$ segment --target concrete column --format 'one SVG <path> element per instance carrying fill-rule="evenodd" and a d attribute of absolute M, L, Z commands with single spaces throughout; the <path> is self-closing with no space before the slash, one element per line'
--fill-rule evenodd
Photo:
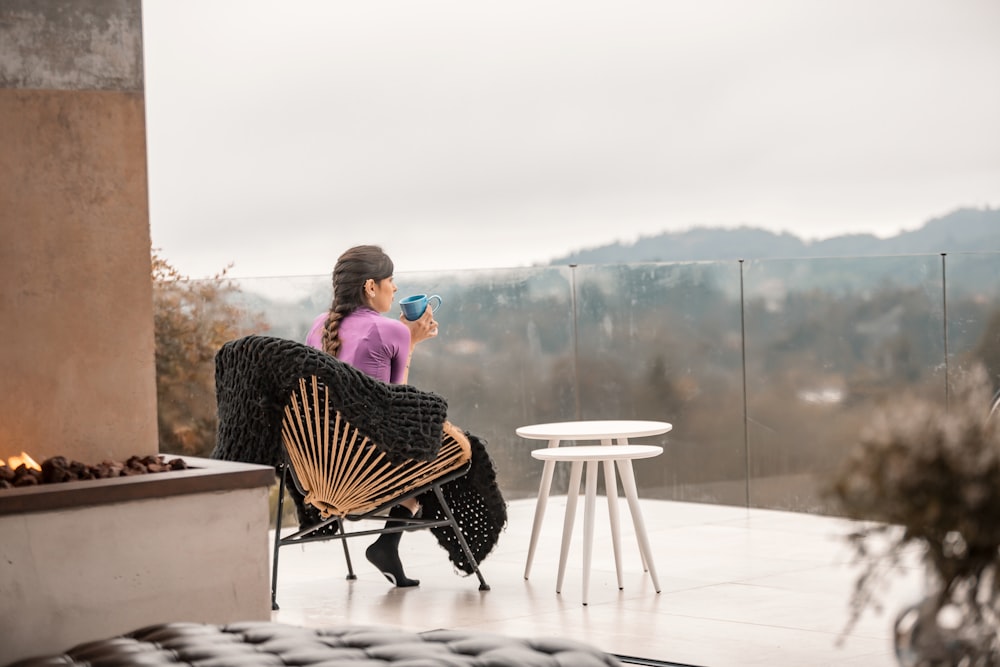
<path fill-rule="evenodd" d="M 38 460 L 59 454 L 88 463 L 158 452 L 143 78 L 141 0 L 0 0 L 0 457 L 26 451 Z"/>

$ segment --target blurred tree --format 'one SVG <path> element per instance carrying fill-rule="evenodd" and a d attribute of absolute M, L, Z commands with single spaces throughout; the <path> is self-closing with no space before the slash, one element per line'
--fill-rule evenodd
<path fill-rule="evenodd" d="M 239 288 L 227 275 L 230 265 L 210 279 L 192 280 L 182 275 L 153 248 L 151 254 L 153 290 L 156 379 L 157 385 L 159 452 L 196 456 L 208 456 L 214 447 L 217 422 L 214 377 L 214 356 L 223 343 L 246 334 L 266 331 L 267 325 L 260 313 L 249 315 L 230 298 L 239 292 Z"/>
<path fill-rule="evenodd" d="M 983 365 L 995 391 L 1000 383 L 1000 343 L 1000 310 L 994 310 L 988 317 L 987 323 L 979 338 L 971 352 L 971 356 L 974 361 Z"/>

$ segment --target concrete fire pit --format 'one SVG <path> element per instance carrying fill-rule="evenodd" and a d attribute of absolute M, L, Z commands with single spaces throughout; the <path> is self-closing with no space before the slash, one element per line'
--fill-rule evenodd
<path fill-rule="evenodd" d="M 70 482 L 0 490 L 0 623 L 5 638 L 0 644 L 0 665 L 43 651 L 61 650 L 90 639 L 122 633 L 143 625 L 180 620 L 213 623 L 269 619 L 268 560 L 268 488 L 275 481 L 272 467 L 184 457 L 188 469 L 145 475 Z"/>

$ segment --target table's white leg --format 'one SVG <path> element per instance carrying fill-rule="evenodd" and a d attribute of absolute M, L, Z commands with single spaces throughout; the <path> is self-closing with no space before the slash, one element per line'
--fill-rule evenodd
<path fill-rule="evenodd" d="M 648 572 L 649 570 L 646 559 L 646 556 L 640 544 L 639 546 L 640 556 L 643 569 L 644 572 Z M 617 439 L 617 445 L 629 445 L 628 437 L 621 437 Z M 623 487 L 624 485 L 624 479 L 623 481 Z M 633 485 L 634 488 L 634 482 Z"/>
<path fill-rule="evenodd" d="M 621 551 L 620 547 L 621 541 L 618 505 L 617 478 L 613 462 L 607 461 L 604 466 L 605 474 L 605 483 L 611 523 L 614 553 L 615 556 L 619 590 L 623 589 L 622 567 L 620 557 Z M 621 437 L 616 439 L 617 445 L 628 445 L 628 437 Z M 605 439 L 600 442 L 604 446 L 611 446 L 614 442 L 610 439 Z"/>
<path fill-rule="evenodd" d="M 618 506 L 617 486 L 614 461 L 609 459 L 603 461 L 605 483 L 612 536 L 612 542 L 615 561 L 618 586 L 619 590 L 623 590 L 623 578 L 621 556 L 621 536 Z"/>
<path fill-rule="evenodd" d="M 594 514 L 596 498 L 597 480 L 598 469 L 595 461 L 587 461 L 587 468 L 585 506 L 583 572 L 582 599 L 583 606 L 588 604 L 589 589 L 594 527 Z"/>
<path fill-rule="evenodd" d="M 565 571 L 568 553 L 572 536 L 582 470 L 582 461 L 572 461 L 566 509 L 564 522 L 556 589 L 557 594 L 561 592 Z"/>
<path fill-rule="evenodd" d="M 628 502 L 639 544 L 640 549 L 655 589 L 657 593 L 661 591 L 646 531 L 639 504 L 633 469 L 631 460 L 618 460 L 619 472 L 622 479 L 624 492 Z"/>
<path fill-rule="evenodd" d="M 555 461 L 544 461 L 542 477 L 540 482 L 527 558 L 524 573 L 526 581 L 529 577 L 537 542 L 545 511 L 552 480 Z M 549 441 L 548 448 L 558 447 L 560 440 L 554 439 Z"/>

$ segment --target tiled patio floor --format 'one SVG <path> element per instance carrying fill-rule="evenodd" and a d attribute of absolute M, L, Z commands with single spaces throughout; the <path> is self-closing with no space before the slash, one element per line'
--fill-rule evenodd
<path fill-rule="evenodd" d="M 480 592 L 475 577 L 458 577 L 428 530 L 403 536 L 401 551 L 408 575 L 422 580 L 419 588 L 394 589 L 363 558 L 367 537 L 349 541 L 359 579 L 349 583 L 340 544 L 332 542 L 282 548 L 276 621 L 309 626 L 350 623 L 398 626 L 417 631 L 439 628 L 471 628 L 523 637 L 562 636 L 586 641 L 609 652 L 708 667 L 771 665 L 806 667 L 825 665 L 894 666 L 891 632 L 894 613 L 920 593 L 919 568 L 910 566 L 898 573 L 884 596 L 885 612 L 867 611 L 847 636 L 841 636 L 849 615 L 849 599 L 857 570 L 845 538 L 852 525 L 844 520 L 813 515 L 712 505 L 641 500 L 663 592 L 657 595 L 642 568 L 624 500 L 622 513 L 625 589 L 617 590 L 606 507 L 601 498 L 597 504 L 594 557 L 589 606 L 581 605 L 582 503 L 562 594 L 554 593 L 565 496 L 551 497 L 530 580 L 522 578 L 535 500 L 520 500 L 510 503 L 510 523 L 495 552 L 481 566 L 492 591 Z"/>

